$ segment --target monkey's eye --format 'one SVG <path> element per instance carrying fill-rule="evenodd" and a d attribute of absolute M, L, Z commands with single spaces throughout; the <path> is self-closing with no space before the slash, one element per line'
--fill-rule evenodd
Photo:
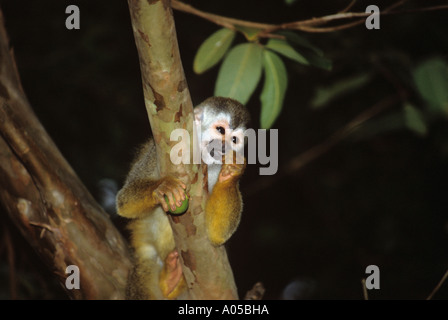
<path fill-rule="evenodd" d="M 217 129 L 216 130 L 222 135 L 226 134 L 225 133 L 225 129 L 223 127 L 219 126 L 215 128 Z"/>
<path fill-rule="evenodd" d="M 234 136 L 233 138 L 232 136 L 232 141 L 235 145 L 238 141 L 238 138 Z"/>

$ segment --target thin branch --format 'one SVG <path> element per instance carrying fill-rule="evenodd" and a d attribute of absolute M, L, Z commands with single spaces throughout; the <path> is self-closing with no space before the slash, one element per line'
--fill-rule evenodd
<path fill-rule="evenodd" d="M 401 6 L 407 2 L 409 0 L 400 0 L 390 6 L 386 8 L 385 12 L 387 13 L 388 12 L 390 13 L 392 10 L 400 6 Z"/>
<path fill-rule="evenodd" d="M 245 296 L 244 300 L 260 300 L 263 298 L 265 291 L 265 289 L 262 283 L 261 282 L 257 282 L 253 287 L 253 288 L 248 291 Z"/>
<path fill-rule="evenodd" d="M 382 62 L 379 57 L 375 56 L 373 58 L 373 63 L 376 69 L 380 70 L 379 71 L 388 82 L 393 86 L 400 97 L 402 101 L 404 101 L 408 99 L 409 94 L 406 89 L 396 75 L 387 68 Z"/>
<path fill-rule="evenodd" d="M 406 14 L 413 13 L 428 12 L 435 11 L 446 10 L 448 9 L 448 5 L 441 5 L 437 6 L 427 7 L 413 9 L 401 10 L 391 12 L 387 12 L 385 13 L 389 15 L 394 14 Z"/>
<path fill-rule="evenodd" d="M 356 21 L 341 25 L 332 27 L 313 27 L 303 26 L 299 29 L 297 27 L 297 31 L 298 30 L 311 33 L 322 33 L 333 32 L 347 29 L 360 25 L 364 23 L 364 20 L 360 20 Z"/>
<path fill-rule="evenodd" d="M 332 32 L 353 27 L 364 23 L 364 19 L 337 26 L 329 27 L 318 27 L 318 26 L 341 20 L 347 20 L 357 18 L 364 18 L 370 16 L 372 13 L 358 12 L 345 12 L 354 5 L 355 1 L 352 1 L 348 7 L 341 12 L 334 14 L 310 19 L 278 24 L 272 24 L 249 21 L 226 17 L 202 11 L 177 0 L 172 0 L 171 4 L 173 9 L 198 16 L 223 27 L 235 30 L 237 26 L 253 28 L 261 30 L 259 37 L 268 37 L 270 33 L 280 30 L 287 29 L 297 30 L 307 32 Z M 385 15 L 422 12 L 441 10 L 448 10 L 448 5 L 442 5 L 430 7 L 398 11 L 392 11 L 409 0 L 400 0 L 383 10 L 380 14 Z"/>
<path fill-rule="evenodd" d="M 173 9 L 198 16 L 204 19 L 229 29 L 235 30 L 235 26 L 240 26 L 265 30 L 266 29 L 276 27 L 276 25 L 272 24 L 260 23 L 242 20 L 226 17 L 202 11 L 193 7 L 193 6 L 184 3 L 177 0 L 172 0 L 171 5 Z"/>
<path fill-rule="evenodd" d="M 359 25 L 364 24 L 365 20 L 361 19 L 356 21 L 336 26 L 330 27 L 318 27 L 320 28 L 312 27 L 305 27 L 307 26 L 302 27 L 301 31 L 316 33 L 322 33 L 333 32 L 348 29 Z M 392 10 L 409 0 L 401 0 L 384 9 L 381 13 L 382 15 L 387 14 L 395 14 L 398 12 L 392 12 Z M 333 20 L 333 18 L 341 19 L 350 18 L 354 18 L 348 15 L 343 16 L 341 12 L 338 16 L 334 15 L 327 16 L 322 18 L 323 19 L 322 22 L 318 22 L 319 25 L 327 23 Z M 371 13 L 364 13 L 363 17 L 371 16 Z M 311 19 L 307 21 L 312 21 Z M 318 18 L 320 20 L 321 18 Z"/>
<path fill-rule="evenodd" d="M 341 9 L 341 13 L 346 12 L 347 12 L 355 5 L 357 0 L 352 0 L 348 6 L 342 10 Z"/>
<path fill-rule="evenodd" d="M 287 171 L 296 171 L 329 150 L 357 129 L 364 123 L 378 114 L 386 108 L 396 103 L 401 100 L 397 95 L 393 95 L 382 100 L 370 108 L 362 112 L 341 129 L 337 131 L 324 142 L 312 148 L 293 159 L 292 159 L 287 167 Z"/>
<path fill-rule="evenodd" d="M 47 230 L 53 233 L 54 232 L 53 228 L 49 225 L 44 223 L 32 222 L 30 220 L 29 224 L 35 226 L 39 227 L 45 230 Z"/>
<path fill-rule="evenodd" d="M 398 95 L 393 95 L 385 98 L 368 109 L 363 111 L 343 127 L 338 130 L 323 142 L 311 148 L 292 159 L 285 165 L 283 171 L 273 176 L 261 178 L 245 188 L 245 195 L 258 194 L 259 191 L 275 183 L 280 179 L 287 175 L 290 175 L 300 170 L 306 165 L 326 153 L 359 128 L 364 123 L 384 110 L 401 101 L 401 97 Z"/>
<path fill-rule="evenodd" d="M 363 278 L 361 281 L 363 292 L 364 301 L 365 300 L 369 300 L 368 293 L 366 286 L 366 279 Z"/>
<path fill-rule="evenodd" d="M 446 280 L 448 277 L 448 270 L 447 270 L 442 278 L 437 285 L 433 290 L 430 295 L 425 299 L 430 301 L 437 292 Z"/>
<path fill-rule="evenodd" d="M 29 224 L 34 226 L 42 228 L 41 232 L 40 233 L 39 238 L 42 239 L 44 237 L 45 233 L 47 230 L 52 233 L 54 232 L 53 228 L 49 225 L 44 223 L 31 222 L 30 220 Z"/>

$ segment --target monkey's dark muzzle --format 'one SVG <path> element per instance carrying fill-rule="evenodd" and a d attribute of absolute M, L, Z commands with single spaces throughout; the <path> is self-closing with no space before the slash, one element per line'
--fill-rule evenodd
<path fill-rule="evenodd" d="M 207 150 L 211 157 L 216 160 L 219 161 L 221 160 L 223 155 L 232 150 L 230 145 L 226 142 L 221 140 L 215 139 L 214 138 L 207 146 Z"/>

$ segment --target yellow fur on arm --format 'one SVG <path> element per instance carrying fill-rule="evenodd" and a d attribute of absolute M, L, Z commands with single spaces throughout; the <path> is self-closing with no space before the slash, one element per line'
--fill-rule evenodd
<path fill-rule="evenodd" d="M 117 210 L 119 215 L 128 218 L 140 218 L 152 211 L 158 203 L 154 195 L 154 191 L 158 184 L 159 183 L 153 182 L 143 184 L 130 184 L 121 189 L 117 196 Z"/>
<path fill-rule="evenodd" d="M 224 244 L 234 232 L 239 224 L 242 208 L 241 194 L 238 189 L 238 183 L 234 181 L 229 181 L 221 182 L 217 181 L 207 202 L 205 210 L 205 214 L 206 226 L 209 238 L 212 244 L 218 246 Z"/>

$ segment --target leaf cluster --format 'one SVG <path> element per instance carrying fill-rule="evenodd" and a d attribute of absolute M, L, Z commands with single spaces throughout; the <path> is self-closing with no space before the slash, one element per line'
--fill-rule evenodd
<path fill-rule="evenodd" d="M 270 38 L 265 44 L 261 43 L 259 36 L 261 30 L 245 27 L 239 27 L 237 31 L 224 28 L 215 32 L 206 39 L 199 48 L 194 59 L 193 67 L 195 72 L 200 74 L 212 68 L 222 61 L 216 81 L 214 95 L 233 98 L 244 104 L 248 102 L 264 75 L 264 80 L 260 96 L 261 107 L 260 122 L 261 128 L 270 129 L 280 114 L 284 103 L 285 94 L 288 86 L 288 73 L 282 58 L 286 58 L 295 63 L 307 66 L 313 66 L 327 70 L 332 69 L 331 61 L 325 58 L 322 50 L 314 46 L 305 38 L 296 33 L 287 31 L 281 31 L 275 34 L 275 38 Z M 242 33 L 247 41 L 233 46 L 237 32 Z"/>

